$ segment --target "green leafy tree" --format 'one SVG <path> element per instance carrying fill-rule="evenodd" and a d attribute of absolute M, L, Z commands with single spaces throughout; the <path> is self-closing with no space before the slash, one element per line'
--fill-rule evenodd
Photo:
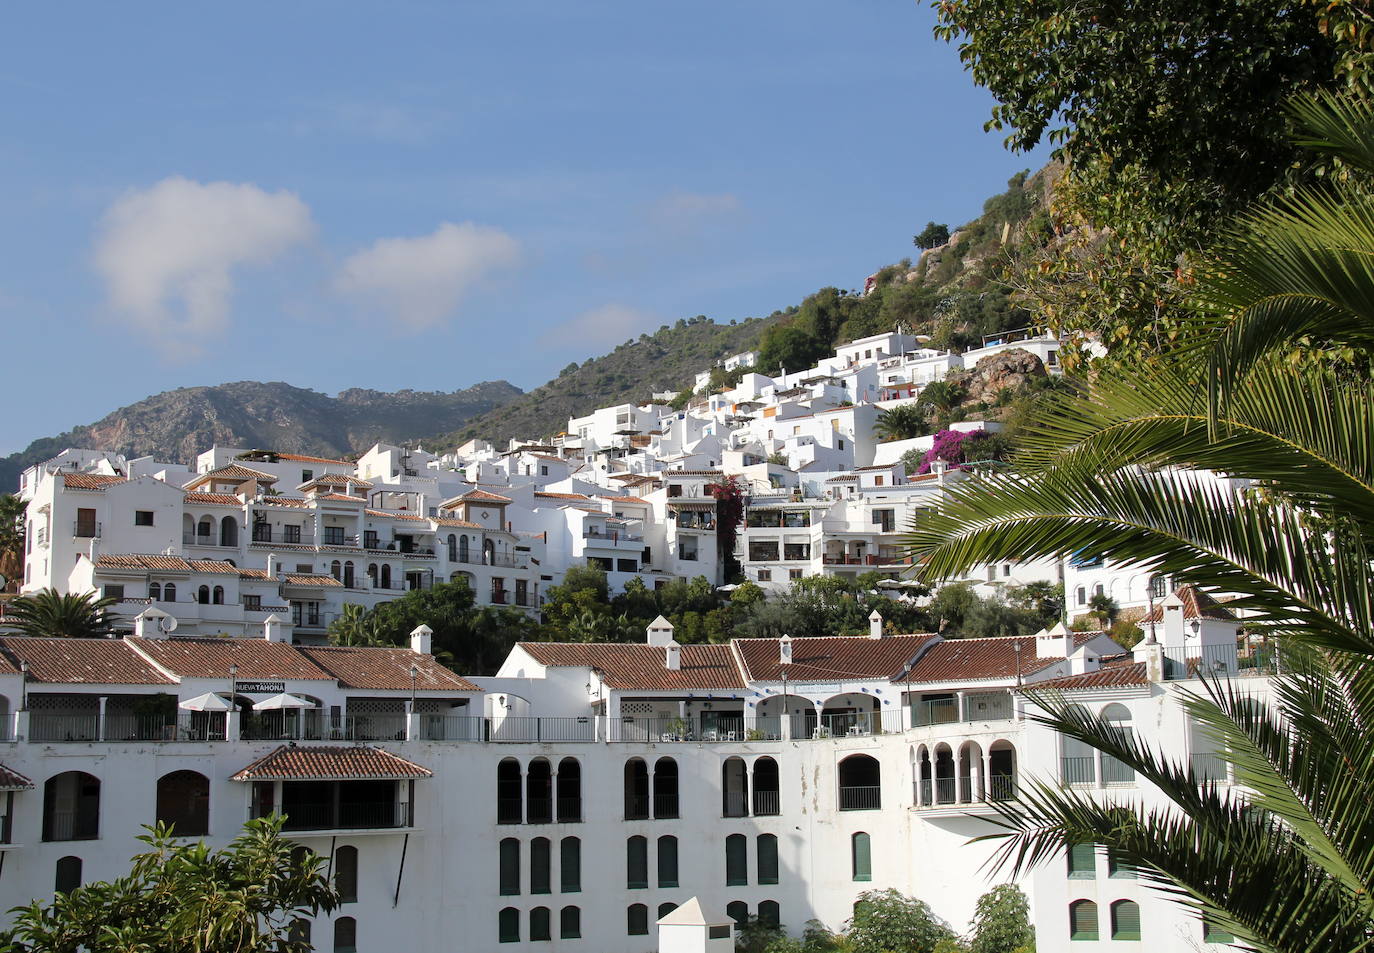
<path fill-rule="evenodd" d="M 917 398 L 918 406 L 928 407 L 938 415 L 947 414 L 962 401 L 965 395 L 962 387 L 955 383 L 947 381 L 933 381 L 922 388 Z"/>
<path fill-rule="evenodd" d="M 1246 947 L 1273 953 L 1366 949 L 1373 931 L 1374 864 L 1366 845 L 1374 841 L 1374 621 L 1374 592 L 1367 583 L 1374 542 L 1374 386 L 1366 372 L 1374 314 L 1374 207 L 1368 187 L 1374 172 L 1374 103 L 1311 97 L 1297 108 L 1305 141 L 1339 157 L 1351 172 L 1348 183 L 1301 190 L 1244 218 L 1202 274 L 1197 293 L 1200 311 L 1182 348 L 1127 375 L 1099 375 L 1083 397 L 1055 402 L 1052 427 L 1023 451 L 1020 473 L 988 477 L 977 492 L 957 487 L 911 537 L 934 579 L 992 559 L 1029 558 L 1086 550 L 1216 592 L 1233 593 L 1250 626 L 1282 645 L 1284 665 L 1269 703 L 1223 680 L 1181 703 L 1229 763 L 1235 786 L 1217 786 L 1109 724 L 1046 695 L 1035 696 L 1037 720 L 1116 759 L 1169 799 L 1168 810 L 1133 810 L 1043 782 L 1023 787 L 1020 811 L 1009 813 L 1001 858 L 1016 875 L 1083 842 L 1102 845 Z M 1251 483 L 1238 486 L 1197 478 L 1194 471 L 1216 471 Z"/>
<path fill-rule="evenodd" d="M 226 848 L 216 850 L 175 837 L 171 828 L 161 824 L 139 839 L 151 849 L 134 857 L 129 875 L 109 882 L 91 882 L 44 903 L 38 901 L 11 911 L 12 926 L 0 935 L 0 949 L 22 953 L 76 953 L 80 950 L 143 953 L 309 953 L 310 945 L 291 936 L 295 921 L 335 909 L 339 899 L 324 872 L 325 860 L 308 851 L 297 852 L 294 843 L 282 837 L 280 817 L 249 821 L 240 835 Z"/>
<path fill-rule="evenodd" d="M 935 248 L 946 244 L 950 238 L 949 226 L 930 221 L 924 229 L 913 238 L 913 245 L 924 250 Z"/>
<path fill-rule="evenodd" d="M 367 616 L 379 644 L 408 645 L 409 633 L 423 623 L 433 629 L 433 648 L 436 658 L 459 671 L 476 674 L 494 674 L 516 641 L 531 639 L 535 634 L 535 624 L 522 612 L 513 608 L 475 607 L 473 591 L 465 583 L 439 583 L 428 589 L 412 590 L 398 599 L 377 605 Z"/>
<path fill-rule="evenodd" d="M 969 946 L 969 953 L 1016 953 L 1034 948 L 1035 933 L 1029 919 L 1029 902 L 1023 891 L 1014 884 L 1003 884 L 984 894 L 978 899 L 973 920 L 973 934 Z"/>
<path fill-rule="evenodd" d="M 108 610 L 117 602 L 114 598 L 98 596 L 92 592 L 61 594 L 50 587 L 9 601 L 6 612 L 12 625 L 23 635 L 49 637 L 94 638 L 107 637 L 113 633 L 114 621 Z"/>
<path fill-rule="evenodd" d="M 918 404 L 900 404 L 880 411 L 875 422 L 876 430 L 881 440 L 886 441 L 904 440 L 925 435 L 930 430 L 926 415 Z"/>
<path fill-rule="evenodd" d="M 388 644 L 378 625 L 378 618 L 360 604 L 346 603 L 342 607 L 339 617 L 329 626 L 328 635 L 331 644 L 343 646 L 370 646 Z"/>
<path fill-rule="evenodd" d="M 24 559 L 26 504 L 15 494 L 0 494 L 0 576 L 6 577 L 7 583 L 0 587 L 0 591 L 16 591 L 22 578 Z"/>
<path fill-rule="evenodd" d="M 948 925 L 934 914 L 926 903 L 891 889 L 865 891 L 859 895 L 846 936 L 854 953 L 933 953 L 941 941 L 955 938 Z"/>

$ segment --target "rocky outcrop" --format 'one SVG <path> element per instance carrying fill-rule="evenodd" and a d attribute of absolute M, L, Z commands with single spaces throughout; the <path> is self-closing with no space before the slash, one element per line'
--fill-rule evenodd
<path fill-rule="evenodd" d="M 982 358 L 975 366 L 951 373 L 948 380 L 959 385 L 963 391 L 965 404 L 984 403 L 990 405 L 995 403 L 1000 393 L 1009 388 L 1014 392 L 1020 391 L 1033 378 L 1043 378 L 1048 374 L 1041 360 L 1030 352 L 1017 348 Z"/>

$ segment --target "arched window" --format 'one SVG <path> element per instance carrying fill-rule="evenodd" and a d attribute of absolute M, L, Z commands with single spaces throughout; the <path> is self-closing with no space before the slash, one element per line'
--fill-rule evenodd
<path fill-rule="evenodd" d="M 537 837 L 530 842 L 530 894 L 551 894 L 551 843 L 549 839 L 542 837 Z"/>
<path fill-rule="evenodd" d="M 62 894 L 69 893 L 82 884 L 82 859 L 75 856 L 65 856 L 58 860 L 56 866 L 55 891 Z"/>
<path fill-rule="evenodd" d="M 752 766 L 753 812 L 755 816 L 768 816 L 780 814 L 779 771 L 777 763 L 773 758 L 765 756 L 756 759 Z"/>
<path fill-rule="evenodd" d="M 581 937 L 580 926 L 580 908 L 576 906 L 564 906 L 560 912 L 560 939 L 575 939 Z"/>
<path fill-rule="evenodd" d="M 581 844 L 580 839 L 576 837 L 564 837 L 560 844 L 560 892 L 565 893 L 571 893 L 580 892 Z"/>
<path fill-rule="evenodd" d="M 175 835 L 184 836 L 202 836 L 208 834 L 209 800 L 209 779 L 198 771 L 182 770 L 163 775 L 157 782 L 156 799 L 156 822 L 172 825 Z"/>
<path fill-rule="evenodd" d="M 508 907 L 501 910 L 499 914 L 499 942 L 503 943 L 520 942 L 520 913 L 516 908 Z"/>
<path fill-rule="evenodd" d="M 627 909 L 627 934 L 633 936 L 649 934 L 648 909 L 645 904 L 632 904 Z"/>
<path fill-rule="evenodd" d="M 534 941 L 551 940 L 551 914 L 549 908 L 540 906 L 531 909 L 529 916 L 529 940 Z"/>
<path fill-rule="evenodd" d="M 675 888 L 679 886 L 678 879 L 678 842 L 676 837 L 671 835 L 659 836 L 657 843 L 657 864 L 658 888 Z"/>
<path fill-rule="evenodd" d="M 1086 588 L 1083 586 L 1078 586 L 1075 593 L 1077 606 L 1085 606 L 1087 601 L 1086 592 Z"/>
<path fill-rule="evenodd" d="M 731 834 L 726 839 L 725 845 L 726 867 L 726 886 L 748 885 L 747 869 L 747 838 L 742 834 Z"/>
<path fill-rule="evenodd" d="M 307 945 L 310 944 L 312 937 L 312 926 L 309 920 L 302 919 L 297 919 L 292 922 L 287 934 L 288 940 L 295 943 Z"/>
<path fill-rule="evenodd" d="M 1102 779 L 1104 784 L 1129 784 L 1135 781 L 1134 770 L 1110 755 L 1102 754 Z M 1112 703 L 1102 710 L 1102 719 L 1113 727 L 1128 741 L 1132 738 L 1131 713 L 1124 705 Z"/>
<path fill-rule="evenodd" d="M 643 889 L 648 887 L 648 841 L 644 836 L 636 835 L 627 839 L 627 855 L 626 865 L 628 889 Z"/>
<path fill-rule="evenodd" d="M 466 535 L 461 535 L 458 541 L 458 556 L 457 561 L 464 563 L 470 562 L 469 540 Z"/>
<path fill-rule="evenodd" d="M 158 582 L 153 582 L 149 584 L 149 596 L 152 601 L 160 601 L 162 593 L 161 586 Z"/>
<path fill-rule="evenodd" d="M 1097 779 L 1095 749 L 1078 739 L 1065 735 L 1061 735 L 1061 780 L 1068 784 L 1095 784 Z M 1081 706 L 1069 706 L 1086 714 Z"/>
<path fill-rule="evenodd" d="M 722 817 L 741 817 L 748 815 L 748 791 L 747 770 L 744 761 L 738 757 L 729 757 L 722 763 Z"/>
<path fill-rule="evenodd" d="M 223 586 L 216 586 L 213 588 L 212 599 L 213 604 L 220 605 L 224 604 L 225 592 Z"/>
<path fill-rule="evenodd" d="M 1076 901 L 1070 904 L 1069 914 L 1070 920 L 1070 940 L 1095 941 L 1099 939 L 1097 908 L 1095 903 L 1086 899 Z"/>
<path fill-rule="evenodd" d="M 513 758 L 505 758 L 498 764 L 497 793 L 497 802 L 498 824 L 520 824 L 523 819 L 523 805 L 522 792 L 523 786 L 519 762 Z"/>
<path fill-rule="evenodd" d="M 42 837 L 44 841 L 63 841 L 93 839 L 99 836 L 99 822 L 101 781 L 92 775 L 78 771 L 67 771 L 48 779 L 44 786 L 44 808 Z"/>
<path fill-rule="evenodd" d="M 640 820 L 649 818 L 649 779 L 647 766 L 642 759 L 632 758 L 626 762 L 624 773 L 624 812 L 626 820 Z"/>
<path fill-rule="evenodd" d="M 781 925 L 780 914 L 780 906 L 776 901 L 770 900 L 764 900 L 759 903 L 757 916 L 759 921 L 766 925 L 776 928 Z"/>
<path fill-rule="evenodd" d="M 988 796 L 991 801 L 1004 801 L 1016 798 L 1017 792 L 1016 755 L 1015 748 L 1010 742 L 1000 739 L 993 742 L 989 749 L 988 776 Z"/>
<path fill-rule="evenodd" d="M 737 929 L 743 929 L 747 925 L 748 917 L 748 904 L 742 901 L 732 901 L 726 905 L 726 913 L 735 923 Z"/>
<path fill-rule="evenodd" d="M 390 589 L 392 584 L 391 577 L 391 568 L 389 564 L 382 564 L 380 570 L 380 587 L 384 589 Z"/>
<path fill-rule="evenodd" d="M 876 810 L 881 808 L 881 769 L 878 761 L 870 756 L 859 754 L 844 758 L 838 765 L 839 787 L 839 810 Z"/>
<path fill-rule="evenodd" d="M 670 757 L 664 757 L 655 762 L 653 780 L 653 814 L 656 819 L 670 819 L 679 817 L 678 768 L 676 761 Z"/>
<path fill-rule="evenodd" d="M 171 583 L 167 583 L 164 587 L 163 592 L 163 601 L 170 603 L 176 602 L 176 597 L 177 593 L 175 584 Z"/>
<path fill-rule="evenodd" d="M 670 902 L 666 902 L 661 904 L 660 904 L 657 910 L 657 919 L 661 919 L 670 914 L 677 909 L 678 904 Z"/>
<path fill-rule="evenodd" d="M 566 757 L 559 762 L 556 782 L 557 792 L 556 804 L 557 820 L 560 823 L 581 822 L 581 806 L 580 763 L 576 758 Z"/>
<path fill-rule="evenodd" d="M 552 767 L 545 758 L 536 758 L 530 762 L 526 770 L 526 822 L 531 823 L 550 823 L 553 818 L 552 782 Z"/>
<path fill-rule="evenodd" d="M 237 536 L 238 525 L 235 517 L 227 515 L 220 520 L 220 545 L 226 547 L 238 546 Z"/>
<path fill-rule="evenodd" d="M 199 604 L 206 605 L 211 603 L 210 588 L 206 585 L 202 585 L 198 587 L 197 594 L 197 600 Z"/>
<path fill-rule="evenodd" d="M 369 587 L 376 587 L 378 582 L 378 568 L 376 563 L 369 563 L 366 570 Z"/>
<path fill-rule="evenodd" d="M 338 560 L 332 560 L 330 567 L 330 573 L 335 580 L 342 581 L 342 563 Z"/>
<path fill-rule="evenodd" d="M 508 896 L 520 895 L 520 841 L 515 838 L 506 838 L 501 840 L 499 847 L 499 895 Z"/>
<path fill-rule="evenodd" d="M 357 902 L 358 862 L 358 852 L 355 846 L 342 846 L 336 850 L 334 860 L 334 883 L 340 902 L 346 903 Z"/>
<path fill-rule="evenodd" d="M 356 933 L 357 935 L 356 921 L 353 917 L 344 916 L 334 921 L 334 953 L 356 953 L 357 946 Z"/>
<path fill-rule="evenodd" d="M 446 542 L 447 544 L 447 558 L 449 562 L 457 562 L 457 539 L 455 534 L 448 534 Z"/>
<path fill-rule="evenodd" d="M 211 518 L 206 516 L 199 521 L 197 528 L 197 542 L 203 545 L 208 545 L 213 536 L 213 524 Z"/>
<path fill-rule="evenodd" d="M 851 854 L 852 880 L 858 882 L 866 882 L 871 881 L 871 845 L 869 833 L 863 832 L 855 832 L 851 838 Z"/>
<path fill-rule="evenodd" d="M 343 574 L 343 583 L 346 588 L 355 588 L 355 566 L 353 561 L 349 560 L 344 563 Z"/>
<path fill-rule="evenodd" d="M 1111 940 L 1141 940 L 1141 933 L 1140 912 L 1137 904 L 1130 900 L 1120 900 L 1113 903 L 1110 908 L 1111 924 Z"/>
<path fill-rule="evenodd" d="M 762 834 L 757 837 L 756 842 L 757 880 L 759 884 L 777 884 L 779 876 L 778 845 L 777 837 L 772 834 Z"/>
<path fill-rule="evenodd" d="M 483 544 L 483 563 L 487 565 L 493 565 L 495 552 L 494 541 L 490 539 L 484 539 Z"/>

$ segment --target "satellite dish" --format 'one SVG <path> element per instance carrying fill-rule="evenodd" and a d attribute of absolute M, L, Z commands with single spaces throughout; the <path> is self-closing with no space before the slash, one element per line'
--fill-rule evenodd
<path fill-rule="evenodd" d="M 3 591 L 8 583 L 8 579 L 4 574 L 0 573 L 0 591 Z"/>
<path fill-rule="evenodd" d="M 169 633 L 175 631 L 178 626 L 178 622 L 175 617 L 168 615 L 158 620 L 158 624 L 161 631 L 165 633 Z"/>

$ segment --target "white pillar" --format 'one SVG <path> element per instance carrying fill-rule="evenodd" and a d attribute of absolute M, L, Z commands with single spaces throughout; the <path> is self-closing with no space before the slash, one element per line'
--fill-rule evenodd
<path fill-rule="evenodd" d="M 97 736 L 98 740 L 102 741 L 106 740 L 106 715 L 108 696 L 99 696 L 98 701 L 99 706 L 98 723 L 98 731 Z"/>
<path fill-rule="evenodd" d="M 966 704 L 966 698 L 967 692 L 963 690 L 958 690 L 956 694 L 958 716 L 960 722 L 964 722 L 969 721 Z"/>

